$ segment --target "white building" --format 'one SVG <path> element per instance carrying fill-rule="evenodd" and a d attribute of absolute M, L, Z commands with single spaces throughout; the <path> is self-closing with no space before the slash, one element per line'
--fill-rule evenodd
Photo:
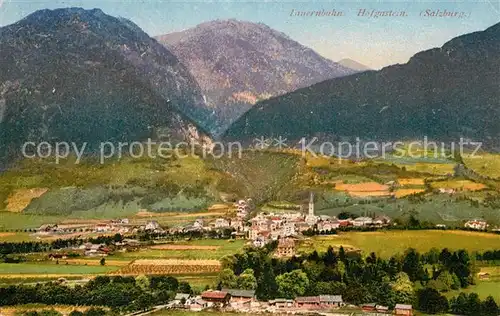
<path fill-rule="evenodd" d="M 162 229 L 158 222 L 156 221 L 149 221 L 145 226 L 145 228 L 144 229 L 148 231 L 157 231 Z"/>
<path fill-rule="evenodd" d="M 373 224 L 373 219 L 369 217 L 359 217 L 355 219 L 354 218 L 353 224 L 355 227 L 359 227 L 366 226 Z"/>
<path fill-rule="evenodd" d="M 215 220 L 215 228 L 226 228 L 230 227 L 230 225 L 229 221 L 223 218 L 219 218 Z"/>
<path fill-rule="evenodd" d="M 469 228 L 479 230 L 486 230 L 487 226 L 488 226 L 486 221 L 481 219 L 472 219 L 474 220 L 467 221 L 464 226 L 467 228 Z"/>
<path fill-rule="evenodd" d="M 317 223 L 318 222 L 318 218 L 314 213 L 314 195 L 311 191 L 310 196 L 308 208 L 308 215 L 306 216 L 305 221 L 311 226 Z"/>
<path fill-rule="evenodd" d="M 329 231 L 333 229 L 338 229 L 340 226 L 340 222 L 337 220 L 336 219 L 332 220 L 322 221 L 318 223 L 318 230 L 321 231 Z"/>
<path fill-rule="evenodd" d="M 282 230 L 284 238 L 285 237 L 291 236 L 296 234 L 295 224 L 292 222 L 290 223 L 286 223 L 284 224 Z"/>
<path fill-rule="evenodd" d="M 203 229 L 204 222 L 203 219 L 199 218 L 198 220 L 197 218 L 193 224 L 193 228 L 199 229 Z"/>

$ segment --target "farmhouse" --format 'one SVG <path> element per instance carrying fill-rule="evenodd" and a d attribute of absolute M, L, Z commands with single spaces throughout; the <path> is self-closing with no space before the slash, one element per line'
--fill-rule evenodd
<path fill-rule="evenodd" d="M 202 299 L 196 299 L 189 303 L 189 309 L 193 311 L 200 311 L 208 307 L 209 306 L 208 302 Z"/>
<path fill-rule="evenodd" d="M 226 228 L 230 227 L 230 222 L 227 220 L 223 218 L 219 218 L 217 219 L 216 219 L 214 224 L 215 228 Z"/>
<path fill-rule="evenodd" d="M 320 304 L 323 307 L 340 307 L 343 303 L 342 296 L 340 295 L 321 295 L 319 296 Z"/>
<path fill-rule="evenodd" d="M 256 302 L 255 295 L 255 291 L 253 290 L 228 289 L 227 289 L 222 289 L 223 292 L 226 292 L 230 294 L 230 302 L 231 306 L 235 307 L 239 306 L 244 307 L 242 306 L 250 307 L 252 303 Z"/>
<path fill-rule="evenodd" d="M 40 232 L 44 233 L 53 232 L 57 231 L 58 227 L 58 225 L 54 224 L 55 225 L 49 224 L 43 224 L 45 225 L 41 225 L 38 229 L 38 232 Z"/>
<path fill-rule="evenodd" d="M 337 220 L 339 221 L 339 227 L 346 227 L 353 226 L 353 222 L 352 218 L 347 218 L 349 219 L 341 219 Z"/>
<path fill-rule="evenodd" d="M 222 291 L 225 292 L 229 293 L 231 296 L 231 300 L 230 298 L 231 303 L 234 302 L 254 301 L 255 299 L 255 291 L 253 290 L 230 289 L 224 289 L 223 287 Z"/>
<path fill-rule="evenodd" d="M 311 296 L 307 297 L 297 297 L 295 300 L 295 307 L 305 309 L 315 309 L 319 307 L 320 307 L 320 297 L 318 296 Z"/>
<path fill-rule="evenodd" d="M 356 227 L 361 227 L 371 225 L 373 222 L 372 218 L 368 217 L 359 217 L 355 219 L 354 218 L 353 225 Z"/>
<path fill-rule="evenodd" d="M 412 305 L 400 304 L 396 304 L 395 308 L 394 309 L 394 314 L 397 315 L 404 315 L 409 316 L 413 315 Z"/>
<path fill-rule="evenodd" d="M 373 220 L 373 224 L 379 226 L 385 226 L 390 224 L 391 223 L 391 219 L 387 216 L 383 215 L 384 216 L 378 216 Z"/>
<path fill-rule="evenodd" d="M 464 226 L 467 228 L 469 228 L 477 230 L 486 230 L 487 226 L 487 222 L 485 220 L 479 219 L 472 219 L 474 220 L 467 221 Z"/>
<path fill-rule="evenodd" d="M 94 231 L 96 232 L 103 233 L 111 231 L 113 228 L 112 226 L 106 223 L 99 223 L 94 227 Z"/>
<path fill-rule="evenodd" d="M 376 305 L 375 309 L 376 309 L 377 312 L 384 313 L 388 313 L 389 309 L 389 307 L 387 306 L 380 305 Z"/>
<path fill-rule="evenodd" d="M 376 303 L 366 303 L 361 306 L 362 310 L 366 312 L 371 312 L 376 310 Z"/>
<path fill-rule="evenodd" d="M 154 232 L 162 231 L 162 229 L 158 222 L 156 221 L 150 221 L 145 225 L 144 230 L 149 231 L 156 231 Z"/>
<path fill-rule="evenodd" d="M 268 302 L 270 306 L 278 308 L 289 308 L 293 307 L 294 303 L 294 301 L 290 299 L 278 298 L 274 300 L 269 300 Z"/>
<path fill-rule="evenodd" d="M 326 220 L 322 221 L 317 224 L 318 230 L 323 231 L 329 231 L 333 229 L 336 229 L 340 227 L 340 223 L 339 221 L 335 219 L 336 220 Z"/>
<path fill-rule="evenodd" d="M 206 291 L 201 294 L 202 301 L 203 300 L 207 302 L 216 304 L 220 304 L 223 306 L 227 305 L 229 303 L 231 296 L 228 292 L 222 291 Z"/>
<path fill-rule="evenodd" d="M 179 293 L 177 293 L 174 298 L 173 302 L 171 302 L 175 305 L 182 305 L 188 303 L 188 301 L 191 297 L 191 294 Z"/>

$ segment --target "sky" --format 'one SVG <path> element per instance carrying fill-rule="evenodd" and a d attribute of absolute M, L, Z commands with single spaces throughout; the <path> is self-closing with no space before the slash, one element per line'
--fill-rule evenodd
<path fill-rule="evenodd" d="M 168 0 L 0 0 L 0 26 L 10 24 L 39 9 L 53 9 L 63 7 L 82 7 L 87 9 L 100 8 L 107 14 L 129 18 L 150 35 L 154 36 L 187 29 L 203 22 L 218 19 L 233 19 L 264 23 L 277 30 L 285 33 L 294 40 L 315 50 L 323 56 L 336 61 L 345 58 L 353 59 L 374 69 L 378 69 L 393 64 L 407 62 L 410 57 L 420 51 L 441 46 L 451 38 L 467 33 L 483 30 L 500 22 L 500 0 L 453 1 L 449 0 L 432 1 L 428 0 L 412 1 L 396 0 L 374 1 L 350 1 L 256 0 L 252 1 L 236 0 L 216 1 Z M 405 12 L 406 16 L 387 16 L 381 17 L 359 16 L 360 10 L 373 11 L 382 11 Z M 292 12 L 320 11 L 318 10 L 341 12 L 343 16 L 295 16 Z M 427 15 L 438 10 L 456 14 L 456 16 L 438 17 Z"/>

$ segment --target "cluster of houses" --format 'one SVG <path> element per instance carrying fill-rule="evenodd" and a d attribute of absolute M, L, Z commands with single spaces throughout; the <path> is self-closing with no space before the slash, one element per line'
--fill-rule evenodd
<path fill-rule="evenodd" d="M 486 221 L 482 219 L 474 219 L 467 221 L 464 225 L 465 229 L 466 228 L 477 230 L 486 230 L 488 227 L 488 225 Z"/>
<path fill-rule="evenodd" d="M 174 227 L 168 230 L 170 233 L 191 232 L 199 232 L 215 230 L 229 229 L 234 230 L 233 235 L 243 238 L 245 235 L 246 230 L 245 227 L 245 221 L 250 212 L 252 208 L 252 199 L 241 199 L 236 202 L 233 206 L 236 211 L 236 217 L 230 218 L 218 218 L 210 222 L 206 222 L 201 218 L 196 219 L 191 225 Z"/>
<path fill-rule="evenodd" d="M 313 229 L 319 231 L 329 231 L 341 228 L 352 227 L 383 227 L 391 224 L 391 219 L 386 216 L 381 216 L 374 218 L 364 216 L 356 218 L 340 219 L 324 215 L 318 216 L 315 215 L 313 194 L 311 193 L 308 206 L 308 212 L 305 216 L 299 212 L 293 212 L 274 214 L 267 214 L 261 213 L 250 220 L 251 226 L 247 227 L 248 233 L 248 237 L 256 247 L 261 247 L 270 241 L 295 238 L 299 237 L 306 231 Z"/>
<path fill-rule="evenodd" d="M 88 224 L 87 223 L 77 224 L 45 224 L 40 226 L 37 230 L 37 235 L 43 236 L 47 235 L 68 234 L 80 232 L 93 233 L 104 233 L 102 234 L 115 233 L 124 234 L 147 230 L 152 231 L 163 231 L 159 224 L 154 221 L 150 221 L 143 225 L 134 225 L 130 223 L 129 219 L 125 218 L 112 220 Z"/>
<path fill-rule="evenodd" d="M 175 308 L 188 309 L 192 311 L 199 311 L 210 308 L 223 308 L 227 310 L 248 311 L 281 311 L 285 312 L 290 311 L 315 311 L 339 308 L 346 306 L 341 295 L 323 295 L 300 297 L 296 297 L 295 299 L 279 298 L 267 301 L 261 301 L 257 300 L 254 290 L 228 289 L 210 290 L 201 293 L 201 295 L 196 296 L 180 293 L 176 295 L 173 301 L 169 304 L 168 308 Z M 363 311 L 389 314 L 390 312 L 388 307 L 375 304 L 365 304 L 361 306 Z M 413 315 L 413 310 L 411 305 L 397 304 L 393 312 L 395 315 Z"/>

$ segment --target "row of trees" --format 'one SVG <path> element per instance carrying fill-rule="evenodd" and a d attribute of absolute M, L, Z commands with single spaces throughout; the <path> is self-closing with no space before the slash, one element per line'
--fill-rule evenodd
<path fill-rule="evenodd" d="M 422 311 L 431 314 L 438 314 L 450 312 L 454 314 L 461 315 L 495 316 L 497 316 L 500 312 L 499 307 L 491 295 L 489 296 L 482 302 L 477 293 L 473 293 L 467 294 L 462 292 L 462 293 L 448 301 L 446 297 L 434 289 L 428 288 L 417 290 L 416 301 L 416 307 Z"/>
<path fill-rule="evenodd" d="M 116 242 L 120 242 L 123 238 L 121 234 L 116 234 L 113 236 L 99 236 L 94 238 L 80 239 L 82 238 L 59 239 L 49 242 L 28 241 L 18 242 L 0 242 L 0 255 L 17 254 L 28 253 L 47 252 L 53 250 L 63 249 L 73 247 L 77 247 L 87 242 L 94 244 L 103 244 L 110 245 Z"/>
<path fill-rule="evenodd" d="M 301 296 L 328 294 L 333 295 L 342 295 L 345 301 L 356 305 L 374 302 L 391 307 L 398 303 L 412 304 L 426 311 L 432 312 L 427 297 L 434 299 L 433 295 L 437 293 L 438 299 L 446 302 L 447 310 L 451 307 L 447 300 L 441 293 L 467 287 L 475 282 L 474 277 L 476 273 L 475 258 L 464 250 L 454 251 L 433 249 L 427 253 L 421 254 L 414 249 L 409 249 L 402 255 L 393 256 L 387 260 L 378 257 L 373 253 L 364 258 L 357 253 L 346 253 L 342 247 L 336 252 L 331 247 L 324 253 L 313 252 L 305 256 L 281 260 L 271 257 L 272 248 L 260 249 L 249 248 L 243 253 L 223 258 L 223 269 L 219 278 L 219 287 L 255 288 L 257 297 L 262 300 L 272 299 L 281 297 L 290 298 Z M 252 272 L 254 278 L 248 277 Z"/>
<path fill-rule="evenodd" d="M 84 285 L 79 285 L 72 287 L 54 282 L 39 284 L 34 286 L 24 285 L 14 285 L 0 288 L 0 306 L 36 303 L 51 305 L 57 304 L 76 305 L 93 305 L 106 306 L 117 312 L 125 312 L 141 310 L 146 310 L 156 304 L 164 304 L 173 298 L 177 292 L 189 293 L 193 290 L 187 282 L 179 282 L 176 278 L 169 276 L 143 276 L 133 277 L 117 276 L 113 277 L 103 276 L 98 276 Z"/>
<path fill-rule="evenodd" d="M 91 307 L 83 312 L 78 310 L 74 310 L 68 314 L 70 315 L 68 316 L 104 316 L 108 313 L 103 308 L 95 307 Z M 39 311 L 35 310 L 31 310 L 23 313 L 24 316 L 63 316 L 63 314 L 59 312 L 54 309 L 48 309 Z"/>

